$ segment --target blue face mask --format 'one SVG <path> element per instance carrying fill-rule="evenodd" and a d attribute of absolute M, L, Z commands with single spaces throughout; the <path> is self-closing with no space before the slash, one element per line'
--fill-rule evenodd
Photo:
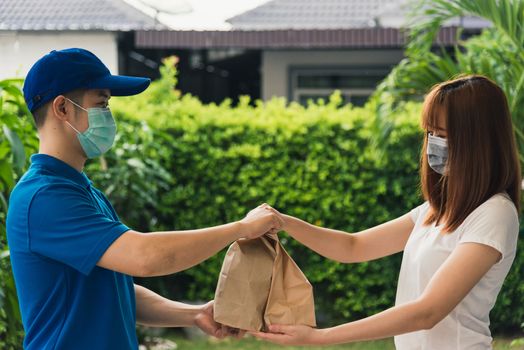
<path fill-rule="evenodd" d="M 77 132 L 77 136 L 81 146 L 88 158 L 95 158 L 105 153 L 112 147 L 116 134 L 116 124 L 109 108 L 90 108 L 86 109 L 69 99 L 66 99 L 76 106 L 87 112 L 88 116 L 88 129 L 83 132 L 79 131 L 66 121 L 71 128 Z"/>
<path fill-rule="evenodd" d="M 448 148 L 446 139 L 435 136 L 428 132 L 427 153 L 429 166 L 436 172 L 442 175 L 444 175 L 446 171 L 446 166 L 448 155 Z"/>

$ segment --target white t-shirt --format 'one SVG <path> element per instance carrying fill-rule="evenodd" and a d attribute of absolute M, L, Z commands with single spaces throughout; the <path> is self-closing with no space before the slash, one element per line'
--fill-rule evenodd
<path fill-rule="evenodd" d="M 396 350 L 477 350 L 492 349 L 491 340 L 489 313 L 493 307 L 504 280 L 508 273 L 515 256 L 519 227 L 518 215 L 515 206 L 506 193 L 495 195 L 475 209 L 453 233 L 440 234 L 441 225 L 422 225 L 429 209 L 428 201 L 414 209 L 410 213 L 415 225 L 405 246 L 399 279 L 395 305 L 400 305 L 417 299 L 423 292 L 431 279 L 458 244 L 469 242 L 481 243 L 494 248 L 502 254 L 502 258 L 490 269 L 466 296 L 444 319 L 431 329 L 404 334 L 395 337 Z"/>

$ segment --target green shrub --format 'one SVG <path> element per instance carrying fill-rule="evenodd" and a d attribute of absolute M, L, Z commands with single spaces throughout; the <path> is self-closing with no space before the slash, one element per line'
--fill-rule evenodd
<path fill-rule="evenodd" d="M 12 275 L 6 238 L 6 215 L 9 195 L 16 182 L 26 169 L 28 164 L 27 158 L 38 149 L 38 142 L 33 123 L 22 96 L 21 88 L 22 80 L 0 80 L 0 349 L 12 350 L 21 348 L 23 333 L 14 280 Z"/>
<path fill-rule="evenodd" d="M 491 329 L 501 333 L 512 334 L 519 332 L 523 335 L 524 327 L 524 262 L 524 231 L 521 220 L 521 227 L 515 260 L 498 297 L 497 302 L 490 315 L 491 321 Z"/>

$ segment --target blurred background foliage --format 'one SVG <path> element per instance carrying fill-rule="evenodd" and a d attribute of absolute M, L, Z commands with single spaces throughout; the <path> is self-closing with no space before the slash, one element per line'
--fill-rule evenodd
<path fill-rule="evenodd" d="M 25 104 L 21 88 L 23 81 L 18 79 L 0 81 L 0 349 L 11 350 L 20 349 L 23 336 L 23 332 L 14 281 L 11 271 L 6 236 L 6 216 L 8 204 L 8 196 L 17 181 L 27 169 L 29 156 L 38 151 L 38 141 L 32 117 Z"/>

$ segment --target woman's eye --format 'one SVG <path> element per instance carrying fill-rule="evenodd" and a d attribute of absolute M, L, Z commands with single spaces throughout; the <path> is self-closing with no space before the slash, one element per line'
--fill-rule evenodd
<path fill-rule="evenodd" d="M 429 131 L 426 133 L 430 136 L 437 137 L 445 139 L 447 139 L 447 135 L 442 135 L 444 134 L 437 132 L 433 132 Z"/>

